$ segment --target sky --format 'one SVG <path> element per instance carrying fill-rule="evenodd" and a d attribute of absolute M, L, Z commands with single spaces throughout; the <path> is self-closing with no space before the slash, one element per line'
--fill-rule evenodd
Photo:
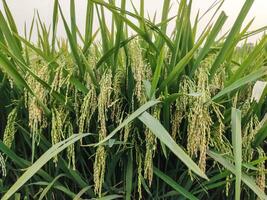
<path fill-rule="evenodd" d="M 36 8 L 38 10 L 42 19 L 46 24 L 50 24 L 52 20 L 53 4 L 53 0 L 6 0 L 13 14 L 20 33 L 22 33 L 24 28 L 25 22 L 28 28 L 29 27 L 35 10 Z M 267 25 L 267 0 L 255 0 L 254 4 L 247 17 L 245 22 L 247 23 L 255 17 L 254 21 L 251 27 L 251 30 L 259 28 Z M 230 29 L 236 18 L 245 0 L 226 0 L 222 8 L 225 12 L 228 17 L 227 21 L 225 25 L 221 34 L 226 31 Z M 81 31 L 83 31 L 85 26 L 85 20 L 86 4 L 87 0 L 76 0 L 77 24 Z M 152 17 L 156 11 L 158 14 L 157 19 L 160 19 L 160 15 L 163 5 L 163 0 L 145 0 L 145 4 L 146 12 Z M 194 0 L 192 12 L 193 14 L 192 21 L 199 9 L 200 14 L 205 12 L 208 7 L 215 1 L 213 0 Z M 69 0 L 60 0 L 60 3 L 65 14 L 67 19 L 69 18 Z M 173 5 L 169 16 L 174 16 L 177 10 L 177 0 L 172 0 Z M 201 20 L 199 26 L 199 31 L 204 28 L 211 14 Z M 64 27 L 60 23 L 58 30 L 58 35 L 64 37 L 65 35 Z M 127 0 L 127 10 L 132 11 L 130 0 Z M 255 36 L 249 40 L 253 42 L 258 40 L 260 36 Z M 133 0 L 133 2 L 138 9 L 139 6 L 139 0 Z M 111 18 L 107 17 L 107 23 L 109 24 Z M 170 29 L 173 29 L 173 24 L 170 24 Z M 97 28 L 97 22 L 93 25 Z M 0 9 L 3 10 L 2 6 L 1 4 Z"/>

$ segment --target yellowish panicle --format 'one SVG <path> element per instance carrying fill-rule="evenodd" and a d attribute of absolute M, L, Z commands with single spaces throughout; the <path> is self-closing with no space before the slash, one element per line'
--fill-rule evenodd
<path fill-rule="evenodd" d="M 119 124 L 122 117 L 123 111 L 123 100 L 121 95 L 122 91 L 121 92 L 122 85 L 124 78 L 125 75 L 121 69 L 118 69 L 114 77 L 113 86 L 114 90 L 113 88 L 114 93 L 112 98 L 114 99 L 111 106 L 112 106 L 112 110 L 111 117 L 114 123 Z"/>
<path fill-rule="evenodd" d="M 106 151 L 104 147 L 105 146 L 100 146 L 97 148 L 96 155 L 94 165 L 94 182 L 95 186 L 94 190 L 96 194 L 98 194 L 99 197 L 101 197 L 102 189 L 102 185 L 104 181 L 105 172 L 106 162 Z"/>
<path fill-rule="evenodd" d="M 39 133 L 41 133 L 43 129 L 47 127 L 47 120 L 43 112 L 42 108 L 38 103 L 37 99 L 27 90 L 26 89 L 24 93 L 25 99 L 25 107 L 28 108 L 29 121 L 29 125 L 33 138 L 34 142 L 39 142 Z M 49 73 L 47 70 L 47 64 L 43 59 L 38 56 L 37 56 L 30 51 L 30 60 L 31 70 L 41 79 L 46 82 L 48 81 L 48 77 Z M 48 91 L 43 86 L 40 82 L 35 79 L 32 75 L 28 74 L 27 73 L 26 80 L 32 90 L 45 105 L 47 102 Z"/>
<path fill-rule="evenodd" d="M 188 94 L 194 89 L 194 84 L 188 77 L 184 76 L 179 86 L 179 93 L 182 95 L 177 98 L 177 99 L 174 106 L 173 105 L 174 111 L 174 112 L 172 115 L 172 136 L 175 141 L 177 139 L 177 135 L 179 135 L 179 131 L 180 125 L 183 119 L 186 116 L 187 112 L 186 114 L 187 107 L 190 101 L 190 97 L 189 99 L 187 95 Z"/>
<path fill-rule="evenodd" d="M 108 108 L 111 103 L 112 83 L 112 75 L 111 70 L 108 70 L 103 76 L 100 82 L 100 93 L 98 99 L 98 110 L 99 132 L 99 141 L 103 140 L 107 135 L 106 123 Z M 101 145 L 97 147 L 97 148 L 94 166 L 94 177 L 95 189 L 95 193 L 101 196 L 102 186 L 104 180 L 106 160 L 106 151 L 104 146 Z"/>
<path fill-rule="evenodd" d="M 75 148 L 74 144 L 72 144 L 68 146 L 67 149 L 68 166 L 70 169 L 71 165 L 73 170 L 77 169 L 76 168 L 75 161 Z M 68 134 L 68 137 L 70 137 L 74 134 L 73 127 L 70 121 L 69 120 L 66 124 L 65 122 L 65 132 L 69 133 Z"/>
<path fill-rule="evenodd" d="M 138 169 L 137 168 L 138 183 L 138 188 L 139 200 L 142 199 L 142 173 L 143 169 L 142 171 L 143 166 L 142 162 L 142 158 L 139 152 L 137 159 L 137 163 Z"/>
<path fill-rule="evenodd" d="M 265 173 L 266 175 L 265 163 L 265 159 L 262 159 L 264 160 L 260 162 L 257 167 L 258 167 L 258 173 L 256 178 L 256 182 L 260 189 L 264 192 L 265 192 L 266 182 L 266 177 Z M 265 157 L 266 157 L 266 155 L 263 149 L 259 148 L 258 149 L 259 159 L 261 159 Z"/>
<path fill-rule="evenodd" d="M 84 97 L 82 105 L 80 110 L 79 125 L 79 133 L 89 132 L 89 128 L 92 115 L 93 115 L 97 108 L 97 99 L 96 92 L 94 87 L 92 87 L 89 91 L 87 95 Z"/>
<path fill-rule="evenodd" d="M 146 139 L 145 138 L 146 146 L 146 151 L 144 163 L 144 178 L 148 180 L 150 186 L 151 186 L 153 178 L 153 158 L 155 153 L 157 142 L 156 137 L 150 130 L 146 129 L 145 133 Z M 160 116 L 160 107 L 158 106 L 154 108 L 153 115 L 155 118 L 159 120 Z"/>
<path fill-rule="evenodd" d="M 6 169 L 5 160 L 2 154 L 0 152 L 0 163 L 1 169 L 2 177 L 5 177 L 7 175 L 6 172 L 7 174 Z"/>
<path fill-rule="evenodd" d="M 58 108 L 60 109 L 53 108 L 52 111 L 52 122 L 51 135 L 52 145 L 54 145 L 60 142 L 65 138 L 64 135 L 63 128 L 65 120 L 66 114 L 65 112 L 64 114 L 64 109 L 62 108 Z M 58 158 L 56 155 L 53 160 L 55 164 L 57 164 Z"/>
<path fill-rule="evenodd" d="M 199 67 L 197 71 L 195 79 L 196 81 L 196 89 L 195 87 L 196 92 L 200 94 L 200 96 L 194 97 L 190 106 L 189 105 L 188 124 L 188 129 L 187 127 L 188 132 L 187 147 L 189 155 L 194 156 L 192 155 L 198 156 L 199 151 L 199 166 L 204 172 L 206 165 L 206 152 L 208 147 L 210 135 L 212 120 L 209 111 L 209 105 L 206 103 L 211 99 L 210 95 L 209 86 L 208 70 L 205 66 Z"/>
<path fill-rule="evenodd" d="M 8 117 L 7 122 L 4 133 L 3 142 L 8 148 L 11 148 L 12 145 L 15 137 L 16 129 L 15 122 L 16 124 L 17 114 L 17 108 L 15 108 L 9 113 Z"/>
<path fill-rule="evenodd" d="M 131 67 L 136 84 L 135 87 L 134 91 L 134 95 L 137 99 L 137 101 L 141 104 L 145 103 L 146 99 L 144 90 L 143 81 L 149 79 L 149 76 L 151 76 L 151 70 L 150 70 L 148 65 L 144 62 L 142 52 L 142 50 L 138 39 L 134 40 L 130 43 L 130 49 L 129 47 L 130 53 L 131 63 Z"/>
<path fill-rule="evenodd" d="M 257 116 L 255 115 L 253 116 L 252 116 L 250 120 L 245 127 L 243 131 L 243 138 L 242 142 L 243 150 L 243 157 L 244 161 L 249 162 L 253 159 L 254 147 L 253 149 L 252 144 L 254 140 L 255 136 L 260 128 L 261 128 L 260 123 Z"/>

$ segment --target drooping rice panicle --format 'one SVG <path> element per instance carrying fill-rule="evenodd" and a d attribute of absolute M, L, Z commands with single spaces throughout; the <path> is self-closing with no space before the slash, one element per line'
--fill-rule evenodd
<path fill-rule="evenodd" d="M 254 31 L 252 21 L 245 25 L 244 21 L 254 0 L 246 0 L 233 26 L 225 33 L 226 14 L 221 11 L 224 1 L 218 0 L 203 12 L 195 13 L 195 1 L 180 0 L 177 4 L 172 0 L 162 0 L 162 13 L 156 12 L 154 17 L 146 15 L 146 1 L 132 2 L 124 0 L 118 1 L 112 0 L 108 1 L 92 0 L 86 1 L 86 13 L 82 13 L 81 2 L 70 0 L 70 15 L 66 17 L 64 1 L 54 0 L 53 20 L 50 26 L 42 19 L 41 12 L 35 14 L 30 27 L 25 23 L 23 36 L 16 25 L 6 1 L 2 0 L 0 16 L 0 130 L 2 134 L 0 144 L 0 195 L 3 200 L 15 198 L 54 199 L 163 199 L 235 199 L 266 199 L 266 150 L 267 88 L 266 52 L 267 38 L 263 33 L 255 44 L 249 43 L 250 37 L 265 31 L 267 26 Z M 85 14 L 85 30 L 81 29 L 79 16 Z M 232 116 L 232 108 L 241 112 L 241 116 Z M 66 34 L 62 37 L 62 27 Z"/>
<path fill-rule="evenodd" d="M 3 138 L 3 142 L 8 148 L 12 148 L 11 147 L 13 143 L 15 138 L 15 134 L 17 130 L 16 127 L 17 114 L 18 110 L 19 109 L 15 108 L 9 113 L 8 117 L 7 122 L 4 133 Z"/>
<path fill-rule="evenodd" d="M 104 75 L 101 80 L 100 83 L 100 93 L 98 97 L 98 110 L 99 132 L 99 141 L 103 140 L 107 135 L 107 131 L 106 122 L 107 118 L 108 108 L 111 103 L 112 83 L 112 75 L 110 70 L 108 70 Z M 105 172 L 106 164 L 106 152 L 105 147 L 101 145 L 101 146 L 97 147 L 96 155 L 95 159 L 94 168 L 94 173 L 95 193 L 98 194 L 101 198 L 102 185 L 104 181 Z"/>

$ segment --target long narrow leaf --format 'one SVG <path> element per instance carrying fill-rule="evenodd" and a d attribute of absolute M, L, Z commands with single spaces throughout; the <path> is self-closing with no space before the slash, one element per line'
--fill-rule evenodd
<path fill-rule="evenodd" d="M 261 199 L 263 200 L 267 199 L 267 195 L 258 187 L 254 179 L 244 173 L 242 173 L 241 178 L 244 183 Z M 235 166 L 228 161 L 221 155 L 210 150 L 207 151 L 208 155 L 216 161 L 220 163 L 222 165 L 228 170 L 234 174 L 236 174 L 235 167 Z"/>
<path fill-rule="evenodd" d="M 166 130 L 161 124 L 161 123 L 148 113 L 144 112 L 143 114 L 138 117 L 151 131 L 157 138 L 161 141 L 178 157 L 188 168 L 201 177 L 205 179 L 209 179 L 206 175 L 196 164 L 185 152 L 172 138 Z"/>
<path fill-rule="evenodd" d="M 234 151 L 235 169 L 236 180 L 235 183 L 235 199 L 238 200 L 240 199 L 241 189 L 241 185 L 242 167 L 242 146 L 241 127 L 241 111 L 234 108 L 232 108 L 232 143 Z"/>
<path fill-rule="evenodd" d="M 53 146 L 40 157 L 32 166 L 28 168 L 26 172 L 24 172 L 22 176 L 17 180 L 15 184 L 12 185 L 12 186 L 5 194 L 2 198 L 2 200 L 7 200 L 21 187 L 33 176 L 34 176 L 36 172 L 40 169 L 51 159 L 70 145 L 78 141 L 84 137 L 91 135 L 91 134 L 87 133 L 89 134 L 82 134 L 74 135 L 67 139 Z"/>

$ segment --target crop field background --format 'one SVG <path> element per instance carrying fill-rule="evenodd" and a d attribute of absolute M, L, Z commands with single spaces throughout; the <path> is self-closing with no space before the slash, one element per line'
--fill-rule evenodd
<path fill-rule="evenodd" d="M 143 199 L 168 200 L 225 199 L 246 200 L 267 199 L 266 192 L 267 83 L 267 46 L 266 25 L 253 30 L 253 19 L 247 20 L 247 15 L 255 1 L 247 0 L 240 7 L 240 11 L 232 26 L 224 33 L 228 17 L 221 9 L 224 4 L 223 0 L 214 1 L 203 15 L 192 13 L 193 0 L 180 0 L 174 16 L 170 14 L 172 0 L 162 0 L 159 23 L 156 15 L 146 16 L 145 0 L 140 0 L 138 9 L 133 2 L 126 0 L 87 0 L 84 30 L 79 27 L 75 0 L 69 0 L 69 13 L 64 12 L 59 1 L 54 0 L 52 19 L 48 26 L 36 10 L 29 27 L 25 25 L 23 33 L 18 30 L 13 14 L 6 1 L 2 0 L 2 8 L 0 12 L 0 196 L 2 200 L 59 199 L 72 199 L 76 200 L 89 199 L 109 200 L 116 199 L 136 200 Z M 59 22 L 62 22 L 66 37 L 58 36 Z M 210 16 L 204 27 L 199 25 L 201 17 Z M 248 42 L 256 35 L 261 37 L 254 43 Z M 125 8 L 131 5 L 131 12 Z"/>

